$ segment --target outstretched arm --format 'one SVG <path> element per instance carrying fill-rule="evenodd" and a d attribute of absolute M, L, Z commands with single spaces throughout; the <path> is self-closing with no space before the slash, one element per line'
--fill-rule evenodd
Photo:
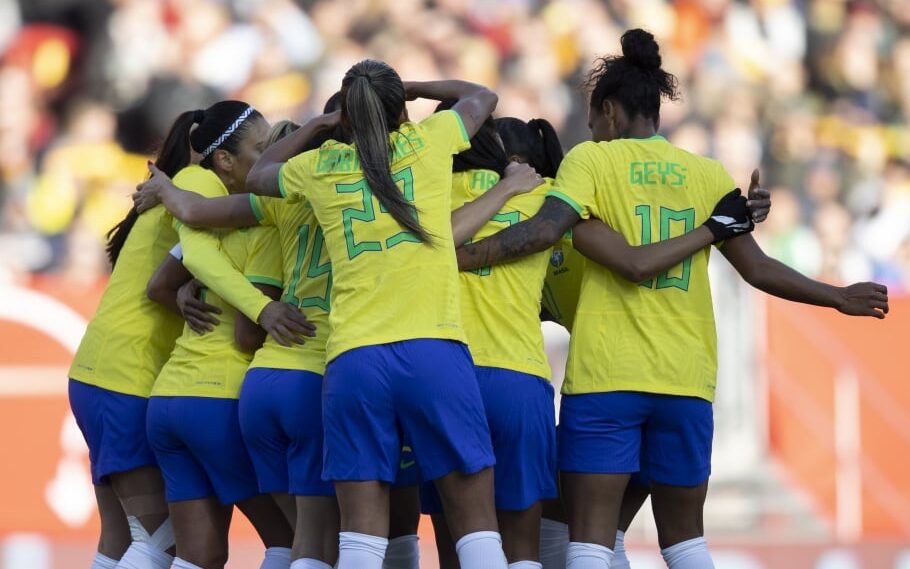
<path fill-rule="evenodd" d="M 286 162 L 303 151 L 310 139 L 317 134 L 326 130 L 333 128 L 339 123 L 340 110 L 312 118 L 294 132 L 268 147 L 253 166 L 248 175 L 246 185 L 247 191 L 254 194 L 278 197 L 282 196 L 279 180 L 280 168 Z"/>
<path fill-rule="evenodd" d="M 801 303 L 834 308 L 847 315 L 862 316 L 869 316 L 883 319 L 888 312 L 887 287 L 876 283 L 858 283 L 845 287 L 838 287 L 810 279 L 780 262 L 767 256 L 749 234 L 726 241 L 721 250 L 723 254 L 745 280 L 751 285 L 769 294 L 788 300 Z"/>
<path fill-rule="evenodd" d="M 405 89 L 408 99 L 424 98 L 441 101 L 453 99 L 457 101 L 452 108 L 461 118 L 469 138 L 474 136 L 484 122 L 496 108 L 498 101 L 498 96 L 493 91 L 482 85 L 458 80 L 444 80 L 440 81 L 414 82 L 404 82 Z"/>
<path fill-rule="evenodd" d="M 207 228 L 244 227 L 259 225 L 251 204 L 249 194 L 238 194 L 209 198 L 194 192 L 183 190 L 174 185 L 169 177 L 150 162 L 148 166 L 151 173 L 150 179 L 139 185 L 132 197 L 137 210 L 141 213 L 160 203 L 178 220 L 190 226 Z"/>
<path fill-rule="evenodd" d="M 553 245 L 571 228 L 580 220 L 579 214 L 567 203 L 557 198 L 547 197 L 537 214 L 527 220 L 511 226 L 486 239 L 456 248 L 459 270 L 469 270 L 499 264 L 545 250 Z"/>

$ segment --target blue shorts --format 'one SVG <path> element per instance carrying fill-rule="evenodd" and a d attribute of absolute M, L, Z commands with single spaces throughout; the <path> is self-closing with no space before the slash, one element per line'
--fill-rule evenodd
<path fill-rule="evenodd" d="M 540 500 L 557 498 L 555 409 L 553 387 L 549 382 L 539 377 L 507 369 L 479 366 L 475 368 L 489 426 L 496 462 L 494 473 L 495 502 L 497 510 L 518 511 L 525 510 Z M 442 505 L 433 485 L 425 482 L 421 487 L 421 502 L 423 514 L 442 513 Z"/>
<path fill-rule="evenodd" d="M 459 342 L 435 339 L 417 339 L 352 349 L 335 358 L 327 367 L 323 391 L 323 411 L 325 430 L 325 456 L 323 476 L 327 480 L 350 481 L 380 480 L 393 484 L 400 470 L 403 437 L 409 441 L 424 480 L 433 480 L 455 471 L 471 474 L 493 465 L 495 461 L 480 393 L 467 347 Z"/>
<path fill-rule="evenodd" d="M 69 383 L 69 399 L 72 412 L 88 446 L 93 485 L 106 484 L 108 475 L 128 471 L 145 466 L 158 466 L 146 434 L 146 415 L 148 403 L 147 398 L 119 393 L 71 379 Z"/>
<path fill-rule="evenodd" d="M 612 392 L 562 396 L 559 435 L 559 470 L 567 472 L 596 473 L 637 473 L 645 466 L 649 481 L 676 486 L 699 486 L 710 477 L 713 430 L 713 408 L 711 403 L 701 398 L 618 391 Z"/>
<path fill-rule="evenodd" d="M 263 493 L 288 493 L 301 496 L 334 496 L 334 485 L 321 479 L 323 465 L 322 376 L 308 371 L 266 368 L 253 368 L 247 371 L 241 390 L 239 404 L 239 419 L 244 441 L 255 469 L 259 490 Z"/>
<path fill-rule="evenodd" d="M 147 426 L 149 440 L 157 458 L 165 481 L 166 499 L 170 502 L 198 499 L 214 496 L 224 505 L 235 504 L 259 494 L 255 472 L 242 438 L 238 416 L 238 400 L 232 399 L 181 396 L 177 397 L 153 396 L 149 400 Z"/>

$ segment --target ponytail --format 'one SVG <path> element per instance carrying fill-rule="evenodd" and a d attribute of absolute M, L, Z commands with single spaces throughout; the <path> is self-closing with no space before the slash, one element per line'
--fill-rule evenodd
<path fill-rule="evenodd" d="M 191 159 L 190 148 L 190 129 L 195 124 L 201 122 L 204 112 L 200 110 L 181 113 L 174 122 L 163 143 L 157 159 L 154 164 L 171 178 L 183 168 L 190 164 Z M 105 249 L 113 270 L 127 238 L 139 216 L 135 206 L 129 210 L 124 219 L 106 233 L 107 243 Z"/>
<path fill-rule="evenodd" d="M 533 119 L 526 123 L 519 119 L 511 117 L 496 119 L 495 123 L 504 144 L 506 154 L 512 157 L 517 157 L 530 165 L 543 177 L 554 178 L 564 155 L 557 133 L 551 124 L 544 119 Z"/>
<path fill-rule="evenodd" d="M 431 239 L 418 221 L 416 207 L 405 199 L 391 175 L 391 159 L 392 149 L 389 139 L 389 133 L 398 128 L 400 115 L 404 108 L 405 100 L 404 86 L 396 71 L 386 64 L 375 60 L 364 60 L 354 65 L 346 74 L 342 83 L 342 115 L 349 125 L 362 171 L 371 191 L 375 195 L 382 206 L 398 223 L 415 235 L 420 242 L 426 243 Z"/>

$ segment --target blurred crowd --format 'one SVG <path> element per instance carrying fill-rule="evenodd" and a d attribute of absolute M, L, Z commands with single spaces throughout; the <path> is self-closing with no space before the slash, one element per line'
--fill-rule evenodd
<path fill-rule="evenodd" d="M 618 52 L 623 29 L 644 26 L 659 38 L 666 68 L 678 75 L 684 100 L 663 107 L 661 132 L 690 151 L 717 157 L 745 188 L 752 168 L 760 165 L 763 184 L 774 192 L 774 213 L 758 234 L 767 252 L 808 274 L 834 282 L 877 279 L 900 291 L 910 289 L 910 0 L 851 1 L 837 0 L 434 0 L 0 0 L 0 276 L 50 272 L 91 280 L 109 270 L 103 253 L 104 234 L 130 206 L 128 195 L 145 174 L 145 163 L 179 110 L 204 107 L 221 98 L 249 101 L 270 119 L 310 117 L 336 89 L 350 64 L 367 56 L 389 61 L 405 79 L 463 78 L 491 86 L 500 94 L 499 116 L 544 117 L 556 125 L 566 149 L 588 137 L 583 78 L 597 56 Z M 427 114 L 433 106 L 417 101 L 411 116 Z"/>

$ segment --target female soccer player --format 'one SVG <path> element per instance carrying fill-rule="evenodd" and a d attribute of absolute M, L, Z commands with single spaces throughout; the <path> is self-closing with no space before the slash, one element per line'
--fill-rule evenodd
<path fill-rule="evenodd" d="M 622 264 L 604 243 L 617 237 L 608 227 L 594 225 L 594 232 L 574 231 L 574 244 L 594 262 L 586 264 L 573 332 L 560 418 L 559 463 L 573 542 L 568 547 L 568 569 L 609 568 L 622 498 L 629 476 L 645 464 L 649 471 L 653 508 L 664 559 L 672 569 L 713 567 L 700 524 L 709 473 L 713 420 L 711 403 L 716 379 L 716 343 L 707 271 L 708 235 L 704 248 L 670 271 Z M 656 134 L 661 98 L 676 98 L 676 78 L 662 70 L 659 49 L 650 33 L 633 29 L 622 36 L 623 56 L 604 58 L 591 74 L 590 124 L 594 141 L 577 146 L 564 159 L 549 198 L 536 216 L 485 241 L 464 247 L 458 255 L 466 268 L 484 266 L 547 248 L 581 219 L 596 217 L 633 242 L 651 243 L 691 229 L 707 217 L 711 204 L 734 184 L 719 163 L 681 151 Z M 733 238 L 739 224 L 715 218 L 707 222 L 709 230 L 721 224 L 732 230 L 714 236 L 723 253 L 750 284 L 771 294 L 799 302 L 833 307 L 846 314 L 884 317 L 888 307 L 886 288 L 870 282 L 841 288 L 818 283 L 765 256 L 748 234 Z M 597 252 L 589 248 L 591 241 L 601 242 Z"/>
<path fill-rule="evenodd" d="M 333 265 L 333 294 L 323 398 L 325 432 L 325 477 L 335 481 L 341 514 L 339 569 L 380 568 L 388 540 L 388 491 L 397 474 L 402 432 L 408 437 L 424 478 L 437 481 L 462 567 L 506 567 L 492 501 L 492 451 L 481 400 L 461 324 L 450 214 L 452 156 L 468 147 L 468 140 L 496 106 L 497 96 L 482 86 L 456 81 L 405 84 L 390 66 L 368 59 L 353 66 L 343 78 L 341 93 L 341 125 L 351 133 L 354 144 L 330 143 L 295 157 L 303 146 L 297 132 L 267 150 L 250 174 L 249 187 L 255 193 L 309 200 L 323 230 Z M 452 111 L 437 113 L 418 124 L 405 120 L 405 98 L 458 99 Z"/>
<path fill-rule="evenodd" d="M 177 547 L 174 568 L 222 568 L 227 561 L 227 532 L 234 503 L 252 521 L 268 549 L 262 566 L 270 568 L 289 567 L 292 529 L 271 497 L 258 494 L 255 474 L 240 433 L 237 399 L 244 374 L 254 352 L 265 339 L 258 326 L 215 293 L 230 279 L 241 278 L 245 287 L 254 285 L 276 299 L 281 292 L 282 276 L 277 233 L 264 227 L 221 235 L 217 249 L 209 253 L 196 248 L 197 235 L 181 225 L 178 229 L 185 256 L 196 255 L 195 267 L 227 266 L 227 273 L 218 273 L 217 287 L 207 288 L 206 301 L 221 309 L 220 321 L 208 334 L 198 335 L 187 326 L 152 388 L 147 420 L 149 440 L 164 474 L 166 491 Z M 239 101 L 223 101 L 206 110 L 189 140 L 202 157 L 200 165 L 183 168 L 174 178 L 175 183 L 205 195 L 222 195 L 244 192 L 246 175 L 262 148 L 268 125 L 252 107 Z M 168 283 L 181 268 L 173 259 L 167 259 L 148 285 L 151 293 Z M 213 282 L 204 271 L 196 275 L 205 283 Z"/>
<path fill-rule="evenodd" d="M 164 207 L 140 215 L 135 208 L 109 234 L 108 252 L 113 271 L 97 311 L 89 324 L 70 369 L 69 395 L 72 411 L 88 445 L 93 479 L 102 525 L 98 551 L 92 569 L 170 567 L 174 542 L 164 495 L 164 484 L 145 433 L 146 409 L 153 382 L 173 347 L 182 327 L 173 292 L 169 295 L 173 311 L 168 311 L 146 297 L 146 286 L 151 274 L 177 240 Z M 179 115 L 166 138 L 156 162 L 157 167 L 173 175 L 190 162 L 188 134 L 194 122 L 194 112 Z M 205 306 L 200 303 L 194 308 L 204 312 Z"/>

